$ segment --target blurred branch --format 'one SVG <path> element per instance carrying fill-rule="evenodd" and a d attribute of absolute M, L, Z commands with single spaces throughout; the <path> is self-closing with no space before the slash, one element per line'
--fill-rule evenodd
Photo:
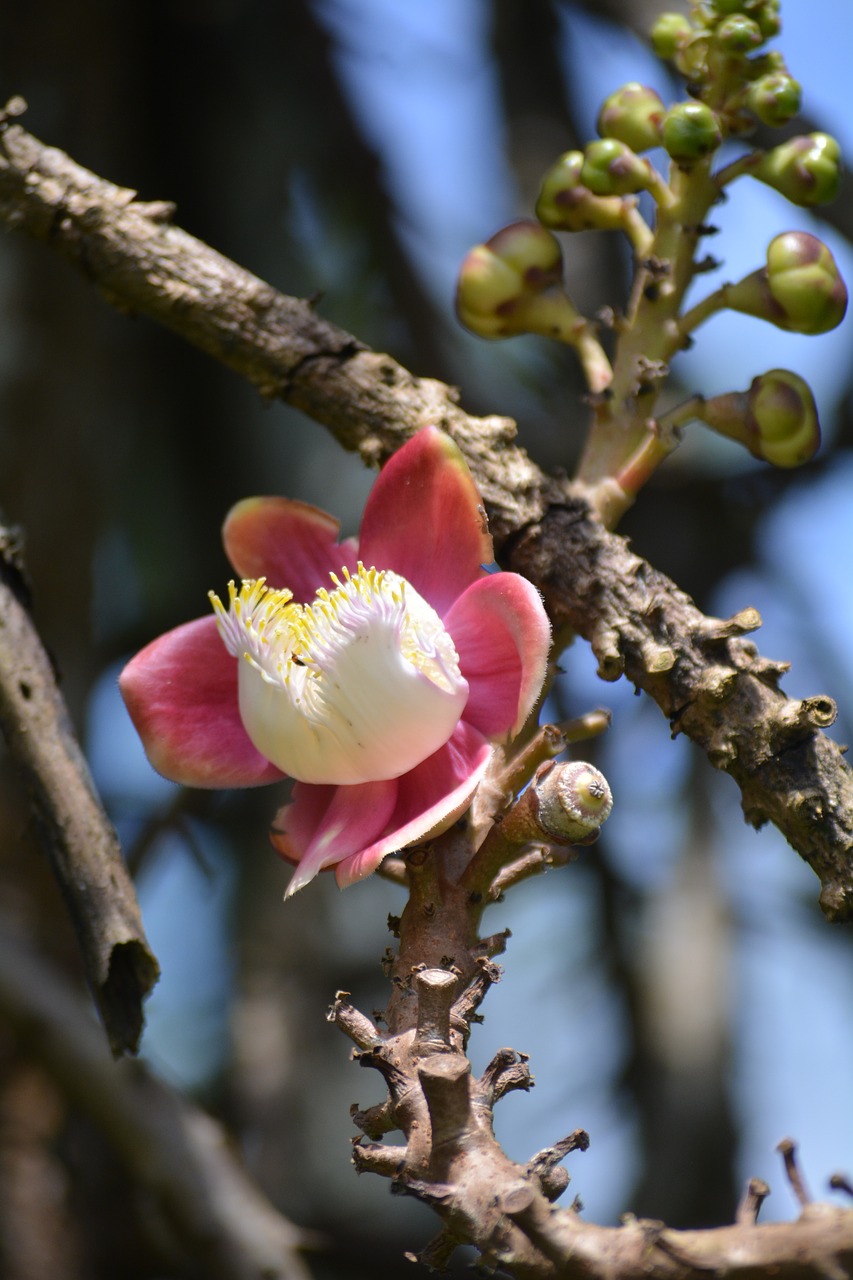
<path fill-rule="evenodd" d="M 141 203 L 134 192 L 104 181 L 9 122 L 24 106 L 13 99 L 0 142 L 0 222 L 49 244 L 76 265 L 118 309 L 146 314 L 248 379 L 268 398 L 280 397 L 326 426 L 345 448 L 358 452 L 366 464 L 377 467 L 420 427 L 434 423 L 452 435 L 466 456 L 482 493 L 501 565 L 526 575 L 542 592 L 556 627 L 569 626 L 593 645 L 602 679 L 628 678 L 655 699 L 674 725 L 706 751 L 712 763 L 732 776 L 742 790 L 746 819 L 757 826 L 772 820 L 822 880 L 821 907 L 835 921 L 853 917 L 853 777 L 839 746 L 821 732 L 835 715 L 830 698 L 789 701 L 777 686 L 786 665 L 763 660 L 745 635 L 761 621 L 749 609 L 728 622 L 706 618 L 672 582 L 630 551 L 625 540 L 605 530 L 589 509 L 581 486 L 545 475 L 514 442 L 515 424 L 505 417 L 472 418 L 459 407 L 457 391 L 433 380 L 421 379 L 318 316 L 309 303 L 286 296 L 169 223 L 175 208 L 165 202 Z"/>
<path fill-rule="evenodd" d="M 114 1055 L 136 1050 L 143 1024 L 142 1002 L 159 977 L 159 966 L 146 941 L 135 892 L 114 830 L 97 797 L 52 668 L 30 616 L 15 535 L 0 526 L 0 724 L 12 757 L 26 781 L 39 823 L 40 832 L 70 912 L 82 950 L 86 974 L 102 1016 Z"/>
<path fill-rule="evenodd" d="M 91 1119 L 118 1156 L 133 1183 L 149 1197 L 148 1208 L 156 1212 L 159 1240 L 166 1240 L 188 1275 L 203 1275 L 211 1280 L 307 1280 L 308 1272 L 297 1251 L 304 1240 L 299 1231 L 280 1215 L 247 1176 L 224 1131 L 212 1118 L 175 1093 L 138 1062 L 113 1063 L 105 1051 L 100 1033 L 77 996 L 45 963 L 13 938 L 7 921 L 0 929 L 0 1012 L 27 1054 L 44 1066 L 71 1103 Z"/>

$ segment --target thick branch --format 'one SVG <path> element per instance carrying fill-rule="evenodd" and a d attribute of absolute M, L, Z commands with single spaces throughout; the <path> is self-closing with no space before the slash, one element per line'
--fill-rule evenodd
<path fill-rule="evenodd" d="M 136 1049 L 143 1024 L 142 1003 L 159 976 L 158 964 L 146 941 L 136 896 L 114 829 L 99 802 L 51 666 L 22 597 L 24 589 L 11 532 L 0 527 L 0 724 L 12 757 L 26 781 L 52 866 L 68 905 L 81 946 L 87 978 L 98 1005 L 115 1055 Z"/>
<path fill-rule="evenodd" d="M 145 1193 L 160 1233 L 181 1256 L 215 1280 L 307 1280 L 309 1274 L 298 1253 L 302 1237 L 275 1209 L 247 1176 L 223 1130 L 212 1118 L 169 1089 L 139 1063 L 113 1063 L 107 1055 L 99 1031 L 75 993 L 66 987 L 45 963 L 12 939 L 9 926 L 0 929 L 0 1014 L 27 1053 L 44 1066 L 68 1099 L 94 1122 L 115 1151 L 131 1180 Z"/>
<path fill-rule="evenodd" d="M 737 630 L 704 617 L 673 583 L 628 551 L 625 541 L 605 531 L 589 513 L 581 490 L 545 476 L 514 443 L 515 425 L 505 417 L 472 418 L 459 408 L 453 388 L 417 377 L 317 316 L 308 303 L 287 297 L 170 224 L 172 206 L 138 202 L 134 192 L 106 183 L 13 124 L 5 129 L 0 147 L 0 221 L 52 245 L 84 271 L 115 306 L 149 315 L 252 381 L 265 395 L 281 397 L 328 427 L 344 447 L 357 451 L 368 464 L 377 466 L 419 427 L 431 422 L 448 431 L 462 448 L 481 489 L 502 565 L 526 574 L 542 591 L 556 624 L 568 623 L 593 644 L 605 679 L 625 674 L 657 701 L 666 715 L 740 785 L 749 822 L 773 821 L 820 876 L 824 912 L 836 921 L 853 916 L 853 780 L 837 746 L 819 731 L 830 717 L 830 700 L 791 703 L 775 688 L 782 667 L 762 661 Z"/>

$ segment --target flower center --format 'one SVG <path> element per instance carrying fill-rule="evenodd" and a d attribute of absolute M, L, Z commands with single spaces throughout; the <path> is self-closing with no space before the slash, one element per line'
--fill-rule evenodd
<path fill-rule="evenodd" d="M 282 771 L 299 780 L 314 783 L 352 784 L 401 777 L 448 741 L 468 700 L 468 684 L 460 672 L 457 652 L 438 615 L 403 577 L 358 564 L 355 575 L 343 568 L 343 581 L 331 573 L 334 590 L 319 589 L 312 605 L 294 603 L 291 591 L 268 588 L 264 579 L 244 580 L 239 590 L 230 582 L 228 609 L 212 591 L 210 596 L 225 647 L 240 660 L 238 682 L 240 715 L 252 744 Z"/>

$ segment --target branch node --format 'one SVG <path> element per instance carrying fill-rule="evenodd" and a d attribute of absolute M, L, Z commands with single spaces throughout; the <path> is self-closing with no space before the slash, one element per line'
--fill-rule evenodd
<path fill-rule="evenodd" d="M 337 991 L 333 1005 L 329 1009 L 326 1016 L 327 1021 L 335 1025 L 341 1030 L 362 1050 L 369 1050 L 382 1042 L 382 1038 L 376 1026 L 363 1014 L 354 1008 L 347 998 L 350 993 L 345 991 Z"/>
<path fill-rule="evenodd" d="M 457 985 L 457 974 L 441 969 L 425 969 L 416 974 L 414 981 L 418 999 L 416 1044 L 421 1051 L 449 1050 L 451 1046 L 450 1033 L 451 1008 Z"/>
<path fill-rule="evenodd" d="M 766 1182 L 758 1178 L 751 1178 L 748 1182 L 736 1211 L 735 1222 L 740 1225 L 755 1225 L 762 1203 L 770 1193 L 770 1188 Z"/>
<path fill-rule="evenodd" d="M 778 1143 L 776 1150 L 783 1157 L 786 1175 L 790 1185 L 800 1205 L 804 1208 L 813 1201 L 807 1190 L 796 1157 L 796 1144 L 791 1138 L 785 1138 Z"/>
<path fill-rule="evenodd" d="M 455 1142 L 468 1131 L 471 1120 L 470 1091 L 470 1062 L 460 1054 L 449 1055 L 441 1052 L 426 1059 L 417 1066 L 418 1074 L 430 1115 L 433 1153 L 438 1147 Z"/>

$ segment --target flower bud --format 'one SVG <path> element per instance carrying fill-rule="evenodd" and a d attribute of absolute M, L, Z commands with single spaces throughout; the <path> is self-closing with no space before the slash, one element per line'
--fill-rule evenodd
<path fill-rule="evenodd" d="M 843 319 L 847 304 L 847 290 L 830 251 L 819 239 L 804 232 L 788 232 L 774 238 L 767 248 L 767 266 L 725 289 L 725 304 L 728 308 L 765 319 L 783 330 L 808 334 L 819 334 L 835 328 Z"/>
<path fill-rule="evenodd" d="M 650 36 L 653 50 L 656 56 L 665 60 L 672 60 L 693 36 L 693 29 L 689 20 L 680 13 L 667 12 L 660 15 L 651 29 Z"/>
<path fill-rule="evenodd" d="M 776 127 L 781 126 L 797 115 L 801 104 L 801 85 L 785 72 L 778 71 L 760 77 L 751 84 L 747 92 L 747 104 L 751 111 L 766 125 Z"/>
<path fill-rule="evenodd" d="M 764 0 L 764 3 L 752 14 L 760 28 L 762 36 L 766 40 L 778 35 L 781 29 L 781 21 L 779 13 L 779 0 Z"/>
<path fill-rule="evenodd" d="M 795 331 L 812 334 L 825 332 L 836 327 L 844 317 L 847 304 L 847 290 L 830 250 L 821 240 L 805 232 L 794 231 L 781 234 L 772 240 L 767 251 L 767 274 L 769 286 L 774 299 L 784 310 L 788 327 Z"/>
<path fill-rule="evenodd" d="M 598 131 L 603 137 L 616 139 L 636 152 L 641 152 L 660 144 L 660 131 L 665 109 L 660 96 L 652 89 L 635 82 L 630 82 L 613 93 L 604 101 L 598 119 Z"/>
<path fill-rule="evenodd" d="M 650 175 L 650 167 L 647 161 L 640 159 L 628 146 L 614 138 L 605 138 L 588 144 L 584 153 L 584 161 L 581 171 L 581 182 L 597 196 L 619 196 L 639 192 L 647 187 Z"/>
<path fill-rule="evenodd" d="M 613 802 L 611 790 L 603 774 L 591 764 L 579 761 L 563 763 L 548 761 L 539 767 L 531 785 L 537 802 L 537 822 L 543 833 L 556 843 L 564 844 L 592 842 L 612 810 Z"/>
<path fill-rule="evenodd" d="M 723 139 L 717 116 L 706 104 L 696 101 L 678 103 L 668 111 L 664 119 L 662 133 L 663 144 L 669 155 L 679 164 L 688 164 L 700 159 L 717 148 Z"/>
<path fill-rule="evenodd" d="M 714 36 L 714 43 L 723 51 L 730 54 L 746 54 L 758 48 L 764 41 L 759 25 L 749 17 L 742 14 L 734 14 L 718 24 Z"/>
<path fill-rule="evenodd" d="M 755 176 L 783 194 L 794 204 L 810 207 L 830 202 L 838 195 L 841 180 L 840 149 L 834 138 L 821 132 L 792 138 L 765 154 L 755 172 Z"/>
<path fill-rule="evenodd" d="M 536 332 L 566 340 L 583 321 L 560 286 L 562 278 L 562 256 L 559 244 L 551 232 L 533 220 L 521 220 L 504 227 L 487 241 L 471 250 L 463 261 L 457 285 L 456 306 L 458 318 L 470 330 L 485 338 L 501 338 L 525 332 Z"/>
<path fill-rule="evenodd" d="M 548 228 L 570 231 L 580 231 L 589 229 L 614 230 L 623 228 L 625 207 L 622 198 L 617 196 L 602 197 L 593 195 L 579 180 L 584 161 L 583 152 L 571 151 L 563 154 L 545 175 L 536 205 L 536 217 Z"/>
<path fill-rule="evenodd" d="M 774 369 L 755 378 L 748 391 L 718 396 L 705 401 L 700 417 L 717 432 L 744 445 L 753 456 L 783 468 L 791 468 L 800 465 L 813 457 L 820 446 L 820 429 L 817 410 L 812 393 L 807 383 L 796 374 L 788 370 Z"/>

